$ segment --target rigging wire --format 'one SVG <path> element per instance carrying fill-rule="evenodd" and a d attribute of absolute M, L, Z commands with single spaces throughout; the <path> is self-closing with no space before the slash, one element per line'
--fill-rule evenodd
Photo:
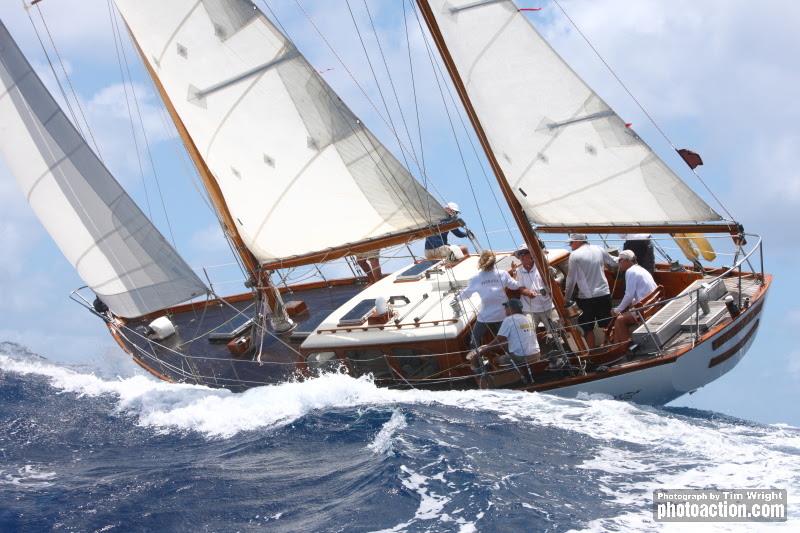
<path fill-rule="evenodd" d="M 357 21 L 354 14 L 349 0 L 345 0 L 346 5 L 355 29 L 371 73 L 374 80 L 382 103 L 386 112 L 392 132 L 397 136 L 397 128 L 382 89 L 379 79 L 375 70 Z M 406 168 L 410 167 L 404 151 L 400 150 Z M 380 49 L 380 43 L 378 40 L 378 46 Z"/>
<path fill-rule="evenodd" d="M 587 44 L 598 58 L 653 125 L 659 133 L 676 152 L 679 151 L 677 147 L 644 106 L 637 98 L 588 38 L 563 7 L 559 0 L 552 0 L 565 17 Z M 698 172 L 694 168 L 690 168 L 691 172 L 695 175 L 707 191 L 722 208 L 731 220 L 736 220 L 731 213 Z"/>
<path fill-rule="evenodd" d="M 72 122 L 79 134 L 83 137 L 83 134 L 80 123 L 78 121 L 66 92 L 55 68 L 37 27 L 36 26 L 33 19 L 30 14 L 27 4 L 25 4 L 28 17 L 32 27 L 50 68 L 50 70 L 58 87 L 62 97 L 72 118 Z"/>
<path fill-rule="evenodd" d="M 394 96 L 395 102 L 397 106 L 410 147 L 420 172 L 423 172 L 419 160 L 411 135 L 410 131 L 397 90 L 396 86 L 389 67 L 383 47 L 381 44 L 380 34 L 377 30 L 372 14 L 369 8 L 367 0 L 362 0 L 369 19 L 370 25 L 377 44 L 378 48 L 388 80 Z"/>
<path fill-rule="evenodd" d="M 98 158 L 103 161 L 98 144 L 94 136 L 92 129 L 89 124 L 79 98 L 59 52 L 49 28 L 46 22 L 41 6 L 37 4 L 36 7 L 45 30 L 57 59 L 60 65 L 76 105 L 93 145 Z M 64 97 L 71 115 L 79 132 L 84 139 L 86 138 L 82 128 L 75 115 L 62 87 L 61 92 Z M 53 71 L 54 77 L 58 78 Z"/>
<path fill-rule="evenodd" d="M 432 221 L 416 209 L 417 205 L 413 203 L 407 190 L 402 185 L 389 166 L 380 158 L 381 148 L 385 149 L 380 144 L 376 145 L 374 137 L 363 125 L 363 124 L 338 97 L 335 99 L 331 98 L 332 108 L 343 114 L 342 108 L 348 113 L 343 118 L 355 138 L 375 165 L 376 170 L 383 178 L 388 187 L 393 188 L 393 193 L 399 197 L 405 197 L 408 203 L 405 207 L 412 206 L 419 216 L 427 222 L 427 226 L 438 226 L 439 221 Z M 351 72 L 299 1 L 295 0 L 295 3 L 312 26 L 346 70 L 373 107 L 380 118 L 386 122 L 377 107 L 368 97 L 361 86 L 355 79 Z M 407 151 L 394 126 L 387 124 L 399 145 L 404 157 Z M 268 11 L 275 17 L 280 28 L 285 31 L 283 24 L 277 19 L 277 15 L 266 0 L 262 0 Z M 407 171 L 407 167 L 403 167 L 413 184 L 418 184 L 415 178 Z M 412 187 L 420 199 L 419 204 L 423 203 L 419 196 L 420 192 L 418 187 Z M 284 33 L 285 38 L 291 42 L 288 33 Z M 318 73 L 321 82 L 325 83 Z M 356 125 L 360 126 L 364 129 L 358 129 Z M 399 161 L 395 161 L 398 165 L 402 165 Z"/>
<path fill-rule="evenodd" d="M 378 77 L 369 54 L 364 40 L 350 4 L 350 0 L 345 0 L 350 15 L 352 20 L 370 70 L 374 79 L 382 102 L 387 114 L 391 130 L 398 142 L 401 148 L 400 152 L 406 169 L 410 168 L 408 160 L 406 156 L 406 151 L 402 149 L 402 143 L 398 132 L 393 120 L 392 115 L 385 97 Z M 420 194 L 418 189 L 415 188 L 417 194 L 417 198 L 420 204 L 425 205 Z M 382 48 L 376 34 L 376 39 L 378 42 L 378 46 L 382 54 Z M 395 96 L 397 99 L 398 108 L 400 106 L 399 99 L 395 90 Z M 384 64 L 388 70 L 384 57 Z M 415 161 L 417 156 L 413 154 Z M 391 74 L 389 78 L 391 82 Z M 422 214 L 424 218 L 424 213 L 420 213 Z M 368 7 L 367 12 L 369 13 Z"/>
<path fill-rule="evenodd" d="M 171 222 L 162 191 L 159 177 L 152 152 L 136 90 L 124 46 L 120 42 L 120 46 L 134 102 L 136 111 L 139 121 L 144 143 L 149 160 L 161 205 L 167 225 L 170 237 L 173 247 L 177 252 L 177 246 Z M 121 32 L 115 16 L 113 22 L 121 39 Z"/>
<path fill-rule="evenodd" d="M 514 243 L 515 235 L 507 218 L 505 210 L 502 207 L 495 187 L 489 177 L 485 167 L 484 160 L 485 156 L 481 157 L 473 139 L 473 135 L 469 132 L 474 131 L 467 127 L 462 113 L 457 112 L 460 123 L 474 155 L 483 176 L 488 189 L 489 189 L 506 228 L 508 235 Z M 444 84 L 447 88 L 447 92 L 454 109 L 459 109 L 453 90 L 452 84 Z M 441 77 L 446 80 L 445 75 L 442 70 L 441 62 L 436 62 L 435 65 Z"/>
<path fill-rule="evenodd" d="M 428 177 L 426 165 L 420 113 L 419 108 L 419 103 L 417 93 L 415 73 L 411 50 L 411 42 L 406 9 L 406 0 L 402 0 L 403 8 L 403 23 L 406 40 L 406 44 L 408 55 L 411 86 L 414 105 L 420 155 L 420 160 L 419 164 L 423 179 L 423 185 L 428 191 Z"/>
<path fill-rule="evenodd" d="M 115 22 L 111 0 L 107 0 L 109 18 L 114 38 L 115 50 L 117 58 L 123 89 L 125 96 L 125 100 L 131 128 L 131 132 L 139 168 L 142 185 L 144 190 L 148 215 L 151 220 L 153 219 L 149 195 L 145 178 L 144 167 L 142 163 L 140 150 L 134 124 L 133 115 L 130 104 L 128 91 L 119 48 L 121 47 L 121 36 L 118 35 L 118 29 Z"/>
<path fill-rule="evenodd" d="M 369 96 L 364 88 L 342 58 L 321 30 L 307 11 L 298 0 L 293 0 L 299 9 L 312 27 L 349 76 L 362 95 L 370 105 L 380 120 L 389 128 L 391 127 L 388 121 L 383 115 L 376 104 Z M 435 183 L 431 182 L 434 193 L 443 198 Z M 409 150 L 396 135 L 401 150 Z M 266 0 L 262 0 L 272 15 L 275 16 L 274 12 L 269 6 Z M 284 27 L 279 21 L 279 26 Z"/>
<path fill-rule="evenodd" d="M 448 122 L 464 169 L 465 174 L 479 217 L 485 235 L 490 248 L 492 248 L 491 240 L 488 234 L 486 224 L 470 174 L 462 148 L 456 130 L 445 95 L 442 83 L 446 83 L 446 79 L 440 81 L 435 65 L 435 61 L 430 44 L 424 36 L 425 35 L 419 15 L 416 9 L 414 9 L 415 16 L 424 41 L 427 53 L 442 102 L 444 108 L 448 118 Z"/>

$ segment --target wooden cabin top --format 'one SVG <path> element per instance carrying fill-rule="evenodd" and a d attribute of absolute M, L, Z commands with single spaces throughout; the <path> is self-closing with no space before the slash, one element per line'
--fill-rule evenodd
<path fill-rule="evenodd" d="M 444 261 L 424 260 L 409 264 L 361 291 L 325 318 L 300 346 L 303 351 L 316 351 L 353 346 L 447 340 L 457 338 L 474 320 L 480 308 L 480 298 L 476 293 L 462 303 L 458 312 L 453 304 L 457 292 L 466 287 L 469 281 L 478 271 L 478 255 L 470 255 L 450 266 Z M 509 251 L 497 254 L 497 269 L 506 270 L 511 268 L 513 257 Z M 384 298 L 390 306 L 389 316 L 380 317 L 375 315 L 375 299 Z M 550 264 L 559 263 L 570 254 L 565 250 L 552 250 L 547 252 Z"/>

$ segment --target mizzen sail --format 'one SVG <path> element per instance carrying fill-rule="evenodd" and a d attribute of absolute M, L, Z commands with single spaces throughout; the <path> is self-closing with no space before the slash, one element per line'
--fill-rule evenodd
<path fill-rule="evenodd" d="M 207 288 L 148 219 L 100 161 L 57 104 L 19 49 L 4 25 L 0 21 L 0 153 L 17 179 L 35 213 L 84 281 L 116 315 L 127 318 L 138 317 L 205 294 Z"/>
<path fill-rule="evenodd" d="M 296 48 L 252 3 L 246 0 L 114 0 L 137 43 L 223 193 L 224 199 L 245 245 L 264 264 L 331 250 L 347 250 L 352 244 L 374 242 L 379 248 L 381 239 L 431 227 L 448 218 L 441 206 L 410 174 L 346 106 Z"/>
<path fill-rule="evenodd" d="M 574 72 L 533 27 L 512 0 L 428 0 L 436 21 L 502 170 L 531 223 L 542 226 L 564 226 L 603 225 L 610 226 L 690 224 L 721 220 L 720 216 L 683 182 L 623 120 Z"/>

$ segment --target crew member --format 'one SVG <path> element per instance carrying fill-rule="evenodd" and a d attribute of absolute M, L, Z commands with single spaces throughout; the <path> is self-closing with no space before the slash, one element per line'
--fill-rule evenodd
<path fill-rule="evenodd" d="M 576 302 L 583 313 L 580 319 L 586 342 L 590 350 L 596 348 L 596 341 L 594 333 L 595 324 L 604 329 L 609 324 L 611 317 L 611 298 L 609 285 L 604 273 L 604 264 L 616 269 L 617 263 L 604 248 L 588 243 L 586 234 L 571 234 L 569 244 L 573 251 L 570 255 L 568 264 L 569 270 L 566 281 L 566 296 L 570 300 L 577 285 L 578 292 Z"/>
<path fill-rule="evenodd" d="M 628 250 L 633 251 L 638 260 L 638 264 L 651 274 L 655 272 L 655 265 L 654 246 L 652 242 L 650 234 L 619 234 L 619 237 L 624 240 L 623 246 L 623 250 Z"/>
<path fill-rule="evenodd" d="M 625 273 L 625 294 L 619 305 L 612 309 L 612 313 L 616 318 L 613 334 L 613 343 L 624 343 L 631 339 L 630 329 L 638 322 L 638 317 L 627 310 L 655 290 L 657 286 L 651 274 L 637 263 L 636 255 L 630 250 L 623 250 L 619 256 L 619 269 Z"/>
<path fill-rule="evenodd" d="M 523 303 L 518 299 L 511 299 L 503 303 L 506 316 L 503 320 L 497 335 L 493 340 L 477 349 L 474 355 L 480 361 L 485 354 L 503 352 L 508 356 L 507 361 L 511 362 L 520 373 L 525 383 L 533 383 L 533 378 L 529 365 L 539 359 L 540 351 L 535 332 L 535 328 L 529 316 L 523 312 Z M 503 361 L 502 356 L 498 361 Z"/>
<path fill-rule="evenodd" d="M 521 262 L 521 266 L 515 269 L 514 276 L 521 286 L 531 290 L 534 296 L 524 296 L 520 297 L 523 307 L 523 312 L 530 317 L 535 329 L 541 322 L 545 327 L 547 331 L 554 339 L 557 335 L 553 326 L 558 327 L 558 316 L 552 299 L 549 294 L 549 288 L 545 283 L 536 266 L 533 257 L 525 243 L 516 250 L 515 255 Z"/>
<path fill-rule="evenodd" d="M 424 245 L 426 259 L 447 259 L 451 251 L 448 244 L 448 232 L 460 238 L 467 238 L 472 233 L 468 230 L 463 230 L 459 228 L 453 228 L 452 230 L 436 235 L 432 235 L 426 238 Z M 454 202 L 448 202 L 443 208 L 450 217 L 455 217 L 459 215 L 460 211 L 458 204 Z"/>
<path fill-rule="evenodd" d="M 478 264 L 479 272 L 470 280 L 468 285 L 461 293 L 461 297 L 464 301 L 477 292 L 480 296 L 481 308 L 478 313 L 477 320 L 472 332 L 472 344 L 474 348 L 481 345 L 482 338 L 487 330 L 491 331 L 495 336 L 498 332 L 505 315 L 503 304 L 507 299 L 505 289 L 518 290 L 526 296 L 534 296 L 532 290 L 521 287 L 519 283 L 505 271 L 499 271 L 496 267 L 496 256 L 492 251 L 486 250 L 481 253 Z"/>

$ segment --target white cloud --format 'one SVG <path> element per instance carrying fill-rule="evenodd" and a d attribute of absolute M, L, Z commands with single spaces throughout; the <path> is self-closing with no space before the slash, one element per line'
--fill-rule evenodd
<path fill-rule="evenodd" d="M 97 141 L 101 155 L 117 178 L 122 181 L 141 180 L 140 163 L 146 177 L 151 176 L 152 172 L 147 153 L 146 139 L 152 149 L 155 144 L 174 137 L 174 130 L 166 128 L 165 119 L 156 96 L 149 87 L 141 83 L 124 85 L 120 83 L 104 87 L 83 104 L 94 137 Z M 132 136 L 136 131 L 136 143 Z M 133 119 L 134 129 L 130 127 Z M 141 134 L 144 127 L 145 135 Z"/>
<path fill-rule="evenodd" d="M 24 50 L 40 52 L 40 46 L 28 16 L 30 14 L 38 28 L 43 40 L 47 41 L 48 37 L 42 25 L 39 10 L 43 15 L 49 29 L 62 55 L 88 55 L 98 61 L 111 61 L 115 56 L 114 48 L 109 46 L 111 34 L 107 0 L 73 0 L 45 1 L 27 12 L 23 7 L 23 0 L 12 0 L 0 3 L 0 17 Z"/>
<path fill-rule="evenodd" d="M 800 110 L 796 95 L 800 74 L 795 65 L 800 48 L 794 23 L 800 16 L 800 2 L 763 2 L 756 8 L 744 0 L 673 1 L 571 0 L 561 2 L 569 14 L 677 145 L 699 151 L 706 162 L 698 171 L 730 210 L 747 228 L 765 234 L 780 234 L 781 228 L 796 225 L 800 199 L 800 141 L 796 131 Z M 652 143 L 675 169 L 718 210 L 717 204 L 686 169 L 555 6 L 552 2 L 546 10 L 554 22 L 545 31 L 555 46 L 579 73 Z"/>
<path fill-rule="evenodd" d="M 205 254 L 211 252 L 221 252 L 229 250 L 229 247 L 219 224 L 213 224 L 195 232 L 190 239 L 189 244 L 194 251 Z"/>

